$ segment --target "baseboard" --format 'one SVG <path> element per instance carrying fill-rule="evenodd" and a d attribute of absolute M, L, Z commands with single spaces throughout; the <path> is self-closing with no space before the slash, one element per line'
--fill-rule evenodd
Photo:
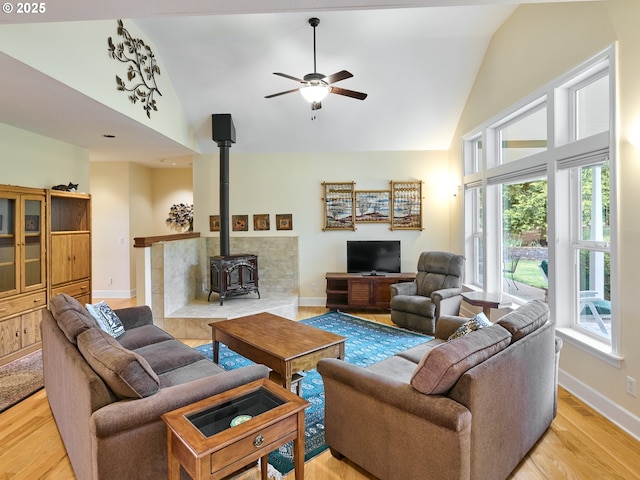
<path fill-rule="evenodd" d="M 561 370 L 559 372 L 559 384 L 573 395 L 578 398 L 623 430 L 640 441 L 640 417 L 628 411 L 601 394 L 571 375 Z"/>
<path fill-rule="evenodd" d="M 299 297 L 299 306 L 312 307 L 324 307 L 326 304 L 326 297 Z"/>
<path fill-rule="evenodd" d="M 132 298 L 136 296 L 136 290 L 135 289 L 131 290 L 92 290 L 92 297 L 97 298 Z"/>

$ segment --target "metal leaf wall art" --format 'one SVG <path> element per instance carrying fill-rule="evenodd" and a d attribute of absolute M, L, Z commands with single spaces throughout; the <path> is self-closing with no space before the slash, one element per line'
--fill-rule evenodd
<path fill-rule="evenodd" d="M 151 48 L 140 39 L 133 38 L 123 24 L 122 20 L 118 20 L 117 34 L 123 38 L 122 42 L 115 44 L 111 37 L 108 38 L 109 53 L 110 57 L 123 63 L 127 64 L 127 81 L 123 80 L 120 76 L 116 75 L 117 90 L 130 93 L 129 98 L 133 104 L 141 102 L 148 118 L 151 118 L 151 111 L 158 111 L 154 94 L 162 95 L 156 84 L 156 76 L 160 74 L 160 69 Z"/>

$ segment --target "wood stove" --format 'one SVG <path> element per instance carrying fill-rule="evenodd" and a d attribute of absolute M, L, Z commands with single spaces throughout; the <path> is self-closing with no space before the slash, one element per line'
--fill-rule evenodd
<path fill-rule="evenodd" d="M 212 292 L 218 293 L 220 298 L 220 305 L 223 305 L 224 299 L 230 296 L 249 294 L 255 292 L 260 299 L 258 284 L 258 259 L 256 255 L 246 254 L 238 254 L 236 255 L 214 256 L 210 258 L 210 283 L 211 287 L 208 299 L 209 300 Z"/>
<path fill-rule="evenodd" d="M 230 114 L 212 114 L 212 137 L 220 149 L 220 255 L 210 257 L 210 288 L 208 302 L 213 291 L 220 295 L 220 305 L 223 305 L 224 299 L 229 296 L 242 295 L 254 292 L 260 297 L 258 286 L 258 261 L 256 255 L 248 254 L 240 254 L 230 255 L 229 250 L 229 151 L 231 144 L 235 142 L 235 127 Z"/>

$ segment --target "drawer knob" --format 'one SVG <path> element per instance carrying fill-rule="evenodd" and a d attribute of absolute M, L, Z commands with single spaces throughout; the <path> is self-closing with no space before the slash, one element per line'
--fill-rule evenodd
<path fill-rule="evenodd" d="M 260 434 L 261 435 L 258 435 L 254 438 L 253 443 L 256 448 L 258 448 L 262 446 L 264 442 L 264 436 Z"/>

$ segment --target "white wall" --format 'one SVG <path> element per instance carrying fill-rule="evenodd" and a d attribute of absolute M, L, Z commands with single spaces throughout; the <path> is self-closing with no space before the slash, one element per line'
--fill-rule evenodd
<path fill-rule="evenodd" d="M 171 206 L 175 204 L 193 204 L 193 176 L 192 169 L 182 168 L 172 169 L 161 168 L 152 170 L 151 178 L 153 191 L 152 195 L 153 215 L 153 222 L 152 235 L 165 235 L 179 233 L 169 228 L 165 222 Z"/>
<path fill-rule="evenodd" d="M 89 152 L 85 149 L 0 123 L 0 184 L 9 184 L 28 187 L 47 188 L 60 184 L 77 183 L 79 191 L 89 193 Z"/>
<path fill-rule="evenodd" d="M 135 281 L 131 279 L 131 265 L 132 261 L 130 251 L 132 240 L 130 229 L 130 218 L 136 218 L 130 213 L 136 211 L 137 202 L 131 202 L 130 193 L 131 174 L 129 162 L 91 162 L 92 215 L 92 289 L 95 297 L 130 297 L 135 288 Z"/>
<path fill-rule="evenodd" d="M 299 237 L 299 268 L 301 304 L 325 305 L 325 272 L 346 271 L 346 241 L 358 239 L 400 239 L 402 248 L 402 267 L 404 271 L 415 271 L 419 253 L 425 250 L 448 250 L 450 245 L 449 230 L 449 205 L 453 198 L 448 171 L 448 152 L 371 152 L 349 153 L 245 154 L 236 154 L 230 149 L 230 214 L 249 214 L 249 232 L 231 232 L 231 235 L 252 236 L 294 235 Z M 356 181 L 356 190 L 387 190 L 391 181 L 424 180 L 423 218 L 425 227 L 423 231 L 390 231 L 390 224 L 357 224 L 357 231 L 322 231 L 323 221 L 322 182 Z M 194 200 L 196 207 L 195 230 L 205 235 L 218 235 L 209 232 L 209 215 L 219 214 L 219 155 L 203 155 L 194 159 Z M 293 214 L 293 231 L 277 231 L 275 225 L 275 214 Z M 271 231 L 253 231 L 253 214 L 270 214 Z"/>
<path fill-rule="evenodd" d="M 114 20 L 20 24 L 3 24 L 0 30 L 0 44 L 3 52 L 84 94 L 188 147 L 195 148 L 195 141 L 188 127 L 168 75 L 157 75 L 157 85 L 162 94 L 161 107 L 148 118 L 140 103 L 132 104 L 126 92 L 118 91 L 116 87 L 115 75 L 126 78 L 126 65 L 109 57 L 107 40 L 110 36 L 116 44 L 123 42 L 123 37 L 117 35 L 118 23 Z M 163 64 L 154 45 L 144 35 L 131 20 L 124 20 L 124 25 L 133 38 L 142 38 L 155 54 L 159 65 Z"/>

